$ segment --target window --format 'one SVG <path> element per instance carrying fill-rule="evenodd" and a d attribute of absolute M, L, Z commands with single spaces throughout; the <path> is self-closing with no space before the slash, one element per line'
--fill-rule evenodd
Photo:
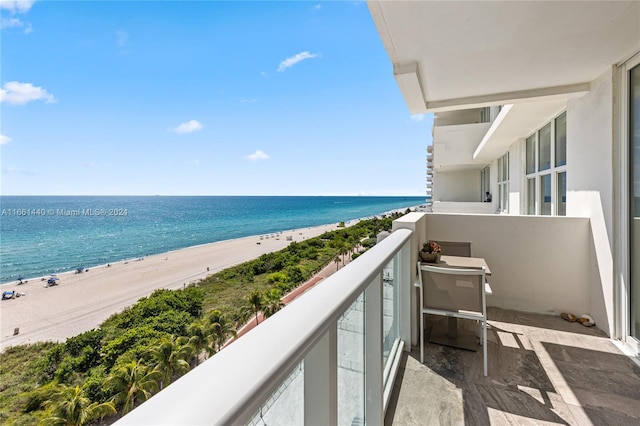
<path fill-rule="evenodd" d="M 549 123 L 538 132 L 539 150 L 539 166 L 538 170 L 548 170 L 551 165 L 551 123 Z"/>
<path fill-rule="evenodd" d="M 527 215 L 535 215 L 535 210 L 536 188 L 536 178 L 527 179 Z"/>
<path fill-rule="evenodd" d="M 566 186 L 567 182 L 566 163 L 566 141 L 567 133 L 566 112 L 560 115 L 527 138 L 525 142 L 526 158 L 525 168 L 526 196 L 526 213 L 532 215 L 557 215 L 562 216 L 566 215 Z"/>
<path fill-rule="evenodd" d="M 628 217 L 629 247 L 628 260 L 630 267 L 629 276 L 631 284 L 628 299 L 630 305 L 629 330 L 629 335 L 633 337 L 634 341 L 640 341 L 640 266 L 637 261 L 640 256 L 638 252 L 640 248 L 640 65 L 636 65 L 628 73 L 629 84 L 629 100 L 628 121 L 629 128 L 628 151 L 629 160 L 628 179 Z"/>
<path fill-rule="evenodd" d="M 526 139 L 526 175 L 536 172 L 535 163 L 535 134 Z"/>
<path fill-rule="evenodd" d="M 487 123 L 491 121 L 490 112 L 490 107 L 485 107 L 480 110 L 480 122 L 483 123 Z"/>
<path fill-rule="evenodd" d="M 566 165 L 566 113 L 564 113 L 556 119 L 555 122 L 555 166 L 558 167 Z"/>
<path fill-rule="evenodd" d="M 566 216 L 566 172 L 562 172 L 557 174 L 557 192 L 558 196 L 557 213 L 558 216 Z"/>
<path fill-rule="evenodd" d="M 503 212 L 508 212 L 509 207 L 508 203 L 509 191 L 509 154 L 508 152 L 498 160 L 498 197 L 499 195 L 498 206 L 499 210 Z"/>
<path fill-rule="evenodd" d="M 540 215 L 551 215 L 551 174 L 546 174 L 541 176 L 540 177 L 541 184 L 540 199 Z"/>

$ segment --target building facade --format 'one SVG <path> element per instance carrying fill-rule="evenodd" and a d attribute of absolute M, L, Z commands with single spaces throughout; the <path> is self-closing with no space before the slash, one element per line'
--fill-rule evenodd
<path fill-rule="evenodd" d="M 607 333 L 624 342 L 638 354 L 640 334 L 640 118 L 640 2 L 369 2 L 370 11 L 393 65 L 394 75 L 412 114 L 435 112 L 433 135 L 433 212 L 446 212 L 583 217 L 588 218 L 596 262 L 596 278 L 589 283 L 590 307 Z M 492 195 L 489 203 L 483 198 L 487 191 Z"/>

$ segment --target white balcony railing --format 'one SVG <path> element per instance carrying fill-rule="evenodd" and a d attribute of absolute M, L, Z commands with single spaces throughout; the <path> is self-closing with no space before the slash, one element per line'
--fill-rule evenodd
<path fill-rule="evenodd" d="M 400 228 L 357 259 L 310 290 L 247 334 L 184 376 L 118 421 L 119 425 L 150 424 L 382 424 L 402 351 L 411 339 L 410 292 L 414 268 L 411 230 Z"/>

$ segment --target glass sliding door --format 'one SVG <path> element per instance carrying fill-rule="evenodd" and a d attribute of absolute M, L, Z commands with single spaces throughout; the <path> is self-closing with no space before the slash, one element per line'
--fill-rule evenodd
<path fill-rule="evenodd" d="M 630 295 L 630 322 L 629 326 L 631 336 L 640 340 L 640 65 L 637 65 L 629 71 L 629 150 L 629 235 Z"/>
<path fill-rule="evenodd" d="M 562 172 L 557 174 L 557 216 L 566 216 L 566 172 Z"/>
<path fill-rule="evenodd" d="M 535 203 L 536 197 L 536 177 L 527 179 L 527 215 L 536 215 L 536 201 Z"/>
<path fill-rule="evenodd" d="M 551 174 L 547 174 L 540 177 L 541 186 L 540 191 L 540 198 L 539 202 L 540 208 L 540 215 L 551 215 L 552 209 L 551 178 Z"/>

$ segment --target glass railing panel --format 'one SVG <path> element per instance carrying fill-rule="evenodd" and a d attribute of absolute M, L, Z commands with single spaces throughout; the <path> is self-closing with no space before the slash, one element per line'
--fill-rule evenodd
<path fill-rule="evenodd" d="M 364 366 L 364 297 L 362 293 L 356 300 L 338 320 L 337 335 L 337 346 L 338 354 L 337 358 L 338 368 L 337 376 L 338 382 L 338 425 L 355 425 L 364 424 Z"/>
<path fill-rule="evenodd" d="M 386 368 L 389 356 L 396 340 L 399 339 L 398 308 L 398 294 L 397 271 L 396 269 L 398 264 L 396 255 L 383 269 L 383 292 L 382 296 L 383 308 L 383 364 Z"/>
<path fill-rule="evenodd" d="M 301 362 L 282 383 L 274 393 L 268 398 L 248 424 L 252 426 L 283 425 L 300 425 L 304 424 L 304 362 Z"/>

